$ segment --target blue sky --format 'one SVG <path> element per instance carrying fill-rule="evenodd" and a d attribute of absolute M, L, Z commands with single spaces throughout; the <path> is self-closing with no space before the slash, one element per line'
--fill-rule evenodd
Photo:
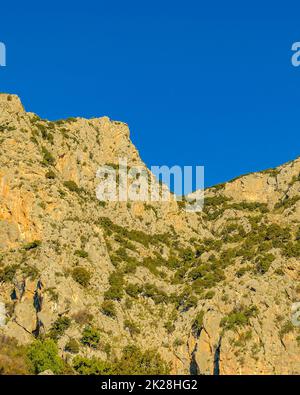
<path fill-rule="evenodd" d="M 229 180 L 238 175 L 275 166 L 300 156 L 299 131 L 300 68 L 291 66 L 292 42 L 300 41 L 299 2 L 250 1 L 156 1 L 91 1 L 77 2 L 65 1 L 39 2 L 30 0 L 25 2 L 6 2 L 1 5 L 0 40 L 7 46 L 7 67 L 0 67 L 0 91 L 19 94 L 27 110 L 51 120 L 71 116 L 93 117 L 106 115 L 113 119 L 125 121 L 130 125 L 132 139 L 147 165 L 205 165 L 206 186 Z"/>

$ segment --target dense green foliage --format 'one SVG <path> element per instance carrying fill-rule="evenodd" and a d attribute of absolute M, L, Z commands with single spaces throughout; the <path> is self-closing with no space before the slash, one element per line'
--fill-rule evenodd
<path fill-rule="evenodd" d="M 58 318 L 57 319 L 52 325 L 49 332 L 49 335 L 52 339 L 57 340 L 58 340 L 70 326 L 71 322 L 70 318 L 69 318 L 65 316 L 62 316 Z"/>
<path fill-rule="evenodd" d="M 75 192 L 79 194 L 81 193 L 81 190 L 76 183 L 72 180 L 68 180 L 63 183 L 65 187 L 69 189 L 71 192 Z"/>
<path fill-rule="evenodd" d="M 116 316 L 116 310 L 113 302 L 109 300 L 106 300 L 102 303 L 101 308 L 101 312 L 105 315 L 109 317 L 115 318 Z"/>
<path fill-rule="evenodd" d="M 92 348 L 97 348 L 98 345 L 100 340 L 100 333 L 98 329 L 88 325 L 88 326 L 85 327 L 82 334 L 81 343 Z"/>
<path fill-rule="evenodd" d="M 33 373 L 38 374 L 46 370 L 50 369 L 54 374 L 58 374 L 62 373 L 64 367 L 64 363 L 58 354 L 58 349 L 56 344 L 52 339 L 47 339 L 42 341 L 38 340 L 30 345 L 27 352 L 27 356 L 30 362 L 30 369 Z"/>
<path fill-rule="evenodd" d="M 258 312 L 258 310 L 256 306 L 250 306 L 248 307 L 242 307 L 234 309 L 230 314 L 226 316 L 222 319 L 220 324 L 224 329 L 225 330 L 233 330 L 237 328 L 237 327 L 244 326 L 249 324 L 251 318 L 256 316 Z"/>
<path fill-rule="evenodd" d="M 113 233 L 117 234 L 124 239 L 128 239 L 137 243 L 141 244 L 145 247 L 149 247 L 150 244 L 158 245 L 161 242 L 168 244 L 171 236 L 168 234 L 159 234 L 151 235 L 138 230 L 126 228 L 113 223 L 108 217 L 101 217 L 100 224 L 103 228 L 107 236 L 108 235 L 112 235 Z"/>
<path fill-rule="evenodd" d="M 14 264 L 6 266 L 5 267 L 0 269 L 0 282 L 11 282 L 13 279 L 19 266 L 20 265 Z"/>
<path fill-rule="evenodd" d="M 84 287 L 87 287 L 89 284 L 91 277 L 91 275 L 85 268 L 81 267 L 75 267 L 72 272 L 72 276 L 74 280 Z"/>
<path fill-rule="evenodd" d="M 105 361 L 95 358 L 90 359 L 78 356 L 73 359 L 73 367 L 78 374 L 93 375 L 110 375 L 114 374 L 121 375 L 157 375 L 168 374 L 170 370 L 169 366 L 165 363 L 157 352 L 150 350 L 143 352 L 136 346 L 131 345 L 124 348 L 121 358 L 114 361 Z"/>
<path fill-rule="evenodd" d="M 65 347 L 65 351 L 69 352 L 73 354 L 77 354 L 78 353 L 80 349 L 79 348 L 79 344 L 76 340 L 71 338 L 66 344 Z"/>
<path fill-rule="evenodd" d="M 124 280 L 122 272 L 115 271 L 109 276 L 109 280 L 110 288 L 106 291 L 104 295 L 105 299 L 117 300 L 121 300 L 123 293 Z"/>

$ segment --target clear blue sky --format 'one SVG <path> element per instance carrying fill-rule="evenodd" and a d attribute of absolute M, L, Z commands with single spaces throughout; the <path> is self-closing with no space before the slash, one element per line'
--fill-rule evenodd
<path fill-rule="evenodd" d="M 300 40 L 300 2 L 248 1 L 146 1 L 84 1 L 80 2 L 62 1 L 41 2 L 25 1 L 1 3 L 0 40 L 7 45 L 7 68 L 0 67 L 0 91 L 19 94 L 27 110 L 49 119 L 79 116 L 89 117 L 105 115 L 129 123 L 132 139 L 147 165 L 205 165 L 207 186 L 228 180 L 240 174 L 276 166 L 300 155 L 299 133 L 300 69 L 291 66 L 291 44 Z"/>

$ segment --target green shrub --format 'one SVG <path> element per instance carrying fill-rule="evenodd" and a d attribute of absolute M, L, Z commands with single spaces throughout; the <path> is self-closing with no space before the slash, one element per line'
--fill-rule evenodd
<path fill-rule="evenodd" d="M 209 207 L 213 207 L 217 206 L 222 205 L 231 200 L 231 199 L 226 197 L 222 195 L 218 195 L 216 196 L 210 197 L 206 197 L 204 203 L 206 208 Z"/>
<path fill-rule="evenodd" d="M 124 375 L 158 375 L 169 374 L 170 370 L 169 366 L 166 362 L 162 360 L 161 356 L 154 350 L 147 350 L 143 352 L 136 346 L 130 345 L 123 349 L 123 353 L 121 358 L 117 363 L 116 370 L 117 374 Z"/>
<path fill-rule="evenodd" d="M 294 331 L 295 327 L 291 321 L 286 321 L 282 326 L 279 332 L 280 339 L 281 338 L 282 338 L 287 334 Z"/>
<path fill-rule="evenodd" d="M 136 258 L 129 257 L 123 269 L 125 274 L 132 274 L 136 272 L 136 269 L 139 264 L 139 263 Z"/>
<path fill-rule="evenodd" d="M 248 325 L 251 317 L 255 317 L 257 315 L 258 311 L 257 307 L 255 306 L 251 306 L 249 307 L 242 307 L 234 309 L 231 313 L 223 318 L 220 323 L 220 326 L 224 328 L 224 330 L 232 330 L 236 329 L 236 327 Z"/>
<path fill-rule="evenodd" d="M 240 348 L 245 347 L 247 343 L 252 337 L 252 332 L 253 331 L 249 330 L 248 331 L 241 333 L 238 335 L 238 339 L 233 341 L 233 345 Z"/>
<path fill-rule="evenodd" d="M 43 139 L 47 140 L 52 144 L 53 144 L 54 138 L 52 133 L 48 132 L 46 126 L 40 123 L 36 123 L 35 125 L 41 133 Z"/>
<path fill-rule="evenodd" d="M 133 241 L 143 245 L 144 247 L 148 248 L 150 244 L 157 246 L 158 244 L 162 242 L 169 245 L 169 240 L 170 234 L 159 234 L 151 235 L 141 231 L 133 229 L 131 230 L 113 223 L 108 217 L 102 217 L 100 220 L 100 224 L 103 228 L 107 237 L 114 233 L 119 235 L 119 237 Z"/>
<path fill-rule="evenodd" d="M 271 176 L 272 177 L 276 177 L 279 173 L 280 175 L 280 170 L 279 170 L 275 168 L 269 168 L 271 169 L 267 169 L 261 172 L 263 174 L 267 174 Z"/>
<path fill-rule="evenodd" d="M 157 288 L 154 284 L 147 283 L 146 282 L 142 288 L 142 290 L 141 295 L 145 297 L 151 298 L 153 300 L 155 304 L 166 303 L 169 301 L 168 295 L 163 291 Z"/>
<path fill-rule="evenodd" d="M 86 324 L 90 324 L 93 319 L 93 316 L 89 311 L 85 310 L 81 310 L 76 313 L 74 313 L 72 317 L 75 321 L 77 324 L 82 325 Z"/>
<path fill-rule="evenodd" d="M 175 327 L 174 323 L 170 320 L 166 322 L 165 321 L 164 327 L 169 335 L 170 334 L 173 332 L 174 332 L 175 328 Z"/>
<path fill-rule="evenodd" d="M 260 274 L 265 274 L 269 269 L 272 263 L 275 259 L 275 256 L 272 254 L 267 254 L 259 256 L 256 260 L 257 264 L 256 265 L 256 271 Z"/>
<path fill-rule="evenodd" d="M 276 248 L 281 247 L 291 239 L 291 234 L 289 229 L 280 227 L 278 224 L 271 224 L 266 228 L 265 235 L 265 240 L 268 240 L 272 241 L 272 245 Z"/>
<path fill-rule="evenodd" d="M 128 329 L 130 333 L 131 336 L 135 335 L 140 333 L 140 329 L 139 328 L 133 321 L 126 319 L 124 322 L 124 329 Z"/>
<path fill-rule="evenodd" d="M 36 267 L 30 266 L 26 266 L 22 268 L 22 272 L 26 278 L 31 278 L 29 279 L 34 280 L 36 279 L 40 276 L 40 272 L 39 271 Z"/>
<path fill-rule="evenodd" d="M 49 179 L 55 179 L 56 177 L 56 176 L 54 172 L 55 171 L 49 170 L 45 175 L 46 178 Z"/>
<path fill-rule="evenodd" d="M 51 301 L 58 302 L 59 298 L 59 296 L 58 292 L 57 292 L 55 287 L 49 287 L 51 288 L 46 288 L 45 291 L 46 292 L 49 294 L 50 298 Z"/>
<path fill-rule="evenodd" d="M 34 249 L 40 246 L 42 242 L 39 240 L 35 240 L 32 242 L 30 242 L 24 245 L 23 247 L 26 251 Z"/>
<path fill-rule="evenodd" d="M 106 291 L 104 295 L 105 299 L 116 300 L 121 300 L 123 295 L 123 293 L 124 277 L 122 272 L 115 271 L 109 276 L 109 280 L 110 288 Z"/>
<path fill-rule="evenodd" d="M 213 298 L 215 294 L 215 291 L 211 291 L 213 290 L 207 292 L 203 295 L 202 299 L 208 299 L 208 300 Z"/>
<path fill-rule="evenodd" d="M 17 264 L 13 264 L 7 266 L 2 269 L 0 269 L 0 282 L 10 282 L 13 280 L 17 270 L 19 266 Z"/>
<path fill-rule="evenodd" d="M 111 363 L 106 361 L 103 361 L 94 357 L 90 359 L 85 357 L 80 356 L 76 356 L 73 360 L 73 367 L 78 374 L 85 375 L 111 375 L 115 373 L 113 367 Z"/>
<path fill-rule="evenodd" d="M 136 284 L 133 284 L 131 283 L 126 286 L 125 290 L 128 295 L 132 297 L 137 298 L 138 296 L 142 291 L 142 287 L 140 285 Z"/>
<path fill-rule="evenodd" d="M 75 267 L 72 272 L 72 278 L 78 283 L 84 287 L 87 287 L 89 284 L 91 277 L 91 275 L 85 268 L 81 267 Z"/>
<path fill-rule="evenodd" d="M 116 316 L 116 310 L 113 302 L 108 300 L 106 300 L 102 303 L 101 308 L 101 312 L 105 315 L 109 317 L 115 318 Z"/>
<path fill-rule="evenodd" d="M 296 240 L 293 244 L 293 242 L 289 242 L 286 244 L 282 250 L 282 252 L 285 256 L 289 258 L 293 257 L 297 258 L 300 257 L 300 240 Z"/>
<path fill-rule="evenodd" d="M 143 352 L 137 347 L 133 345 L 131 345 L 124 348 L 122 354 L 121 358 L 111 362 L 103 361 L 97 358 L 92 358 L 90 359 L 78 356 L 73 359 L 73 367 L 77 373 L 85 375 L 158 375 L 169 374 L 170 370 L 169 366 L 161 357 L 158 353 L 153 350 L 147 350 Z"/>
<path fill-rule="evenodd" d="M 46 370 L 51 370 L 54 374 L 58 374 L 62 373 L 64 365 L 62 360 L 58 354 L 58 348 L 55 342 L 51 339 L 47 339 L 43 341 L 37 340 L 28 347 L 27 355 L 30 362 L 30 368 L 33 373 L 38 374 Z"/>
<path fill-rule="evenodd" d="M 185 312 L 192 308 L 197 306 L 197 302 L 198 302 L 197 298 L 192 294 L 190 289 L 185 289 L 182 293 L 178 294 L 172 294 L 170 298 L 170 299 L 175 305 L 176 309 L 182 311 L 180 312 Z"/>
<path fill-rule="evenodd" d="M 300 241 L 300 226 L 296 233 L 295 238 L 296 241 Z"/>
<path fill-rule="evenodd" d="M 198 312 L 192 324 L 192 333 L 194 337 L 199 337 L 201 331 L 203 327 L 203 325 L 204 311 L 202 310 L 199 312 Z"/>
<path fill-rule="evenodd" d="M 79 257 L 83 258 L 87 258 L 88 257 L 88 253 L 86 251 L 82 250 L 75 250 L 74 254 Z"/>
<path fill-rule="evenodd" d="M 240 278 L 241 277 L 247 273 L 248 272 L 252 270 L 252 267 L 250 266 L 246 266 L 244 267 L 243 267 L 237 270 L 236 274 L 235 272 L 236 277 Z"/>
<path fill-rule="evenodd" d="M 100 334 L 97 328 L 92 327 L 90 326 L 86 326 L 83 331 L 81 341 L 81 343 L 88 346 L 92 348 L 97 348 L 98 345 L 100 340 Z"/>
<path fill-rule="evenodd" d="M 276 209 L 280 209 L 282 208 L 284 210 L 293 206 L 300 200 L 300 196 L 295 196 L 291 197 L 287 197 L 283 200 L 277 203 L 274 207 Z"/>
<path fill-rule="evenodd" d="M 65 347 L 65 351 L 69 352 L 73 354 L 77 354 L 79 351 L 79 346 L 78 342 L 74 339 L 70 339 L 66 344 Z"/>
<path fill-rule="evenodd" d="M 241 240 L 246 236 L 246 233 L 243 227 L 244 226 L 239 225 L 235 223 L 230 223 L 225 226 L 221 233 L 223 241 L 227 243 L 231 242 L 231 243 L 240 241 Z"/>
<path fill-rule="evenodd" d="M 82 189 L 78 187 L 78 185 L 73 180 L 70 180 L 66 181 L 62 184 L 72 192 L 75 192 L 79 194 L 82 192 Z"/>
<path fill-rule="evenodd" d="M 188 277 L 194 280 L 192 287 L 196 292 L 201 293 L 201 289 L 206 288 L 211 288 L 215 286 L 219 282 L 223 281 L 225 278 L 225 274 L 221 266 L 221 262 L 215 262 L 210 264 L 211 263 L 200 264 L 197 268 L 193 269 L 189 272 Z"/>
<path fill-rule="evenodd" d="M 71 325 L 71 321 L 70 318 L 62 316 L 62 317 L 57 318 L 57 319 L 52 325 L 49 332 L 49 335 L 52 339 L 57 340 L 58 340 L 70 326 Z"/>
<path fill-rule="evenodd" d="M 184 344 L 184 341 L 182 339 L 176 338 L 173 343 L 174 348 L 175 347 L 178 347 Z"/>
<path fill-rule="evenodd" d="M 263 214 L 269 212 L 267 204 L 258 202 L 248 202 L 244 201 L 244 202 L 230 204 L 229 208 L 233 209 L 245 211 L 246 210 L 250 211 L 254 211 L 258 210 Z"/>
<path fill-rule="evenodd" d="M 55 160 L 51 153 L 44 147 L 42 147 L 42 152 L 43 158 L 42 163 L 47 166 L 49 165 L 53 165 L 55 164 Z"/>

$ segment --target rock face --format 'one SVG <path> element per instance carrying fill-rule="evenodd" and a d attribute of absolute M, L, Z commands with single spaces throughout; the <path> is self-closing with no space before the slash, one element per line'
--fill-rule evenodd
<path fill-rule="evenodd" d="M 119 355 L 124 346 L 135 343 L 142 349 L 156 349 L 170 365 L 172 374 L 300 374 L 300 328 L 292 322 L 292 305 L 300 301 L 299 269 L 300 245 L 300 159 L 260 173 L 250 174 L 206 190 L 204 211 L 200 213 L 187 212 L 176 202 L 100 202 L 96 199 L 97 169 L 102 165 L 117 165 L 119 158 L 126 158 L 129 166 L 140 165 L 149 173 L 131 142 L 127 125 L 105 117 L 89 120 L 80 118 L 51 122 L 25 111 L 17 96 L 0 94 L 0 332 L 25 344 L 50 333 L 58 319 L 67 317 L 71 324 L 57 335 L 58 346 L 65 357 L 72 359 L 72 355 L 64 350 L 70 338 L 80 340 L 85 325 L 90 324 L 101 332 L 100 348 L 94 349 L 81 345 L 79 354 L 108 359 Z"/>
<path fill-rule="evenodd" d="M 6 314 L 5 303 L 1 302 L 0 303 L 0 327 L 1 327 L 5 326 L 6 322 Z"/>

